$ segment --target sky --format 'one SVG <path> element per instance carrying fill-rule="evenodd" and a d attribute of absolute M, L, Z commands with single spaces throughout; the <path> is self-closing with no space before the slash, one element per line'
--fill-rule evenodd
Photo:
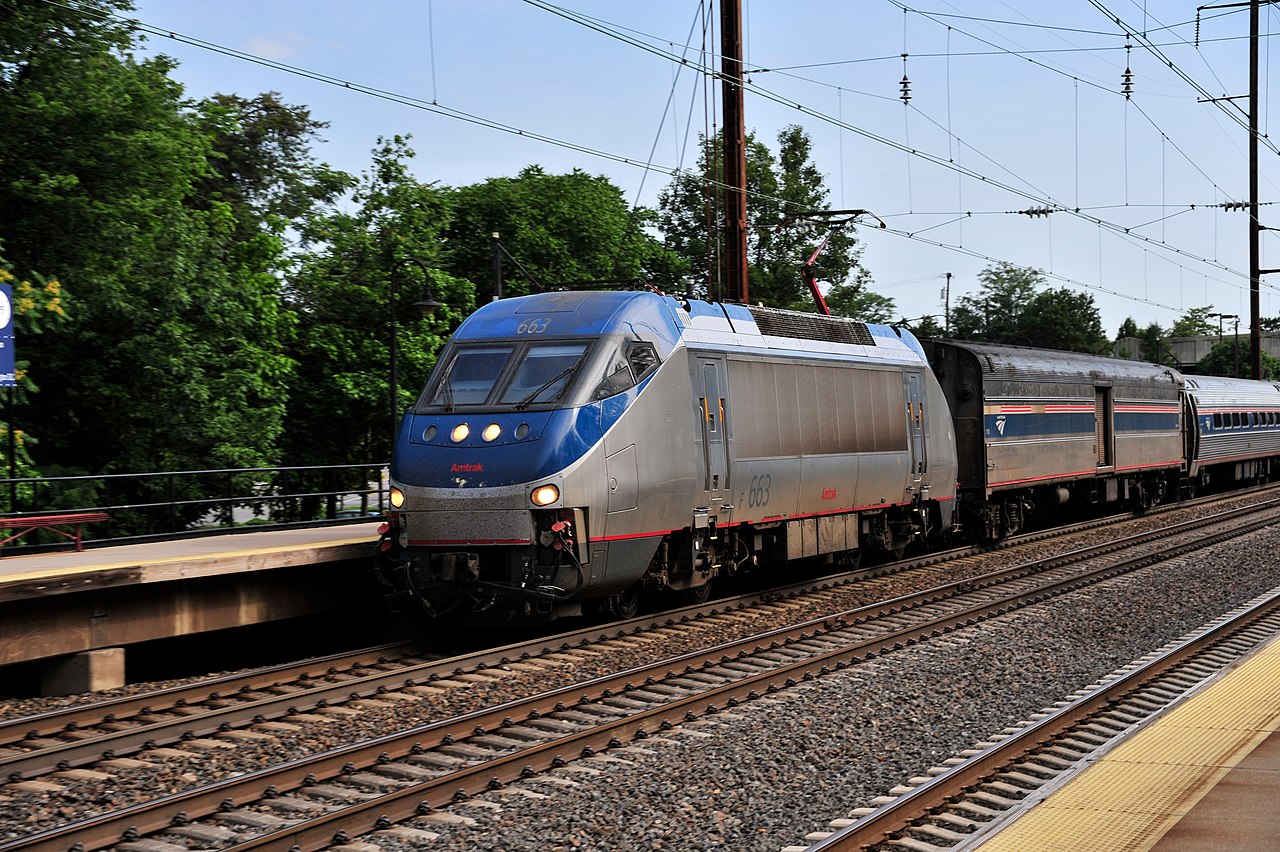
<path fill-rule="evenodd" d="M 895 300 L 899 317 L 945 316 L 948 280 L 950 305 L 978 291 L 980 272 L 998 261 L 1040 269 L 1050 285 L 1092 293 L 1110 337 L 1126 317 L 1167 327 L 1193 307 L 1238 315 L 1241 332 L 1249 323 L 1249 214 L 1221 205 L 1248 199 L 1248 9 L 1204 9 L 1176 0 L 1064 0 L 1055 3 L 990 0 L 742 0 L 747 87 L 745 127 L 775 151 L 778 132 L 792 123 L 805 128 L 835 209 L 866 209 L 879 219 L 857 229 L 874 290 Z M 718 124 L 719 89 L 701 71 L 718 64 L 715 41 L 704 41 L 702 19 L 708 14 L 718 34 L 718 11 L 693 0 L 560 0 L 218 0 L 136 0 L 135 18 L 161 33 L 149 35 L 143 53 L 165 53 L 179 63 L 174 75 L 193 99 L 221 92 L 249 97 L 272 90 L 327 124 L 316 158 L 356 175 L 368 169 L 378 138 L 410 134 L 417 179 L 456 187 L 516 173 L 534 163 L 555 174 L 577 169 L 609 177 L 631 202 L 654 207 L 673 170 L 696 165 L 698 137 Z M 1260 223 L 1280 227 L 1280 140 L 1270 140 L 1272 83 L 1280 73 L 1280 12 L 1262 7 L 1260 58 Z M 1280 315 L 1280 273 L 1263 277 L 1261 316 Z M 1261 267 L 1280 266 L 1280 240 L 1264 231 Z M 900 99 L 905 75 L 911 100 Z"/>

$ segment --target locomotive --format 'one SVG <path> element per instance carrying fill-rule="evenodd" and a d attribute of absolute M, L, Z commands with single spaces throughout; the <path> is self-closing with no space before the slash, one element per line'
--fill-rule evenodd
<path fill-rule="evenodd" d="M 1163 366 L 1078 354 L 953 341 L 919 341 L 906 329 L 808 313 L 680 298 L 647 291 L 558 291 L 496 301 L 477 310 L 453 333 L 421 395 L 402 419 L 391 464 L 390 512 L 377 549 L 377 569 L 396 602 L 410 601 L 428 615 L 537 622 L 591 611 L 622 618 L 636 613 L 642 594 L 668 590 L 690 601 L 705 600 L 714 579 L 810 557 L 855 565 L 866 552 L 899 556 L 909 545 L 943 542 L 962 529 L 983 540 L 999 539 L 1072 505 L 1124 504 L 1138 510 L 1201 488 L 1270 477 L 1280 457 L 1280 387 L 1266 382 L 1190 377 Z"/>

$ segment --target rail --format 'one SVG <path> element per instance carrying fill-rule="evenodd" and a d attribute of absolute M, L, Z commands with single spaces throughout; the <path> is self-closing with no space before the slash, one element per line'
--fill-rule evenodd
<path fill-rule="evenodd" d="M 70 476 L 52 476 L 0 479 L 0 508 L 0 529 L 21 529 L 0 543 L 0 554 L 30 553 L 53 549 L 66 543 L 59 530 L 34 522 L 40 518 L 90 513 L 107 515 L 82 533 L 76 546 L 90 547 L 233 532 L 356 522 L 386 513 L 388 465 L 381 463 L 358 464 L 216 469 Z"/>

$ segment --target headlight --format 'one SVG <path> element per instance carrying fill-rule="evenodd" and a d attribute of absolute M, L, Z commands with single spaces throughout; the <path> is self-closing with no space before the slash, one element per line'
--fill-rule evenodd
<path fill-rule="evenodd" d="M 495 423 L 487 426 L 482 433 L 482 437 L 485 442 L 491 442 L 501 435 L 501 429 L 499 425 Z"/>
<path fill-rule="evenodd" d="M 560 497 L 558 486 L 548 484 L 537 488 L 532 491 L 530 496 L 531 502 L 538 506 L 542 507 L 550 505 L 558 501 Z"/>
<path fill-rule="evenodd" d="M 389 494 L 389 500 L 392 507 L 398 509 L 403 507 L 406 501 L 405 493 L 396 487 L 391 487 Z"/>
<path fill-rule="evenodd" d="M 452 442 L 459 443 L 466 439 L 470 433 L 469 430 L 469 426 L 465 423 L 461 423 L 454 428 L 451 433 Z"/>

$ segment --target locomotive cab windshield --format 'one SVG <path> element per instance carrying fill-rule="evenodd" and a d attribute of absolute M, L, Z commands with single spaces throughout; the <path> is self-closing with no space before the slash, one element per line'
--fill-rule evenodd
<path fill-rule="evenodd" d="M 633 387 L 656 368 L 659 359 L 653 344 L 626 336 L 612 335 L 597 339 L 541 340 L 529 343 L 483 342 L 458 344 L 447 353 L 418 401 L 415 411 L 452 411 L 461 406 L 480 406 L 494 410 L 522 410 L 526 408 L 571 407 L 606 398 Z"/>

